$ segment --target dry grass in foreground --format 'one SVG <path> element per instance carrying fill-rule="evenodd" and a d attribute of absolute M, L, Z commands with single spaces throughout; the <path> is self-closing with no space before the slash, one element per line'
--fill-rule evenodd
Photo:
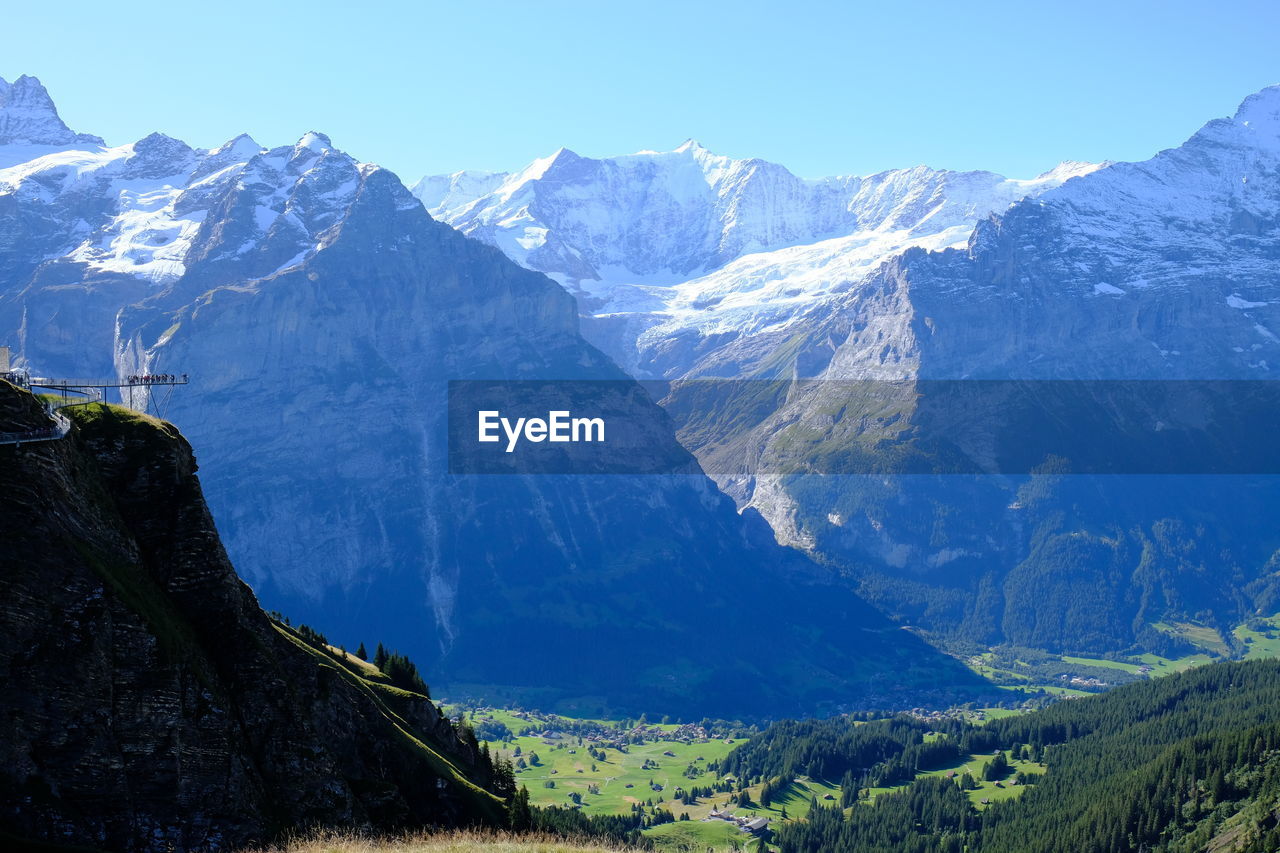
<path fill-rule="evenodd" d="M 469 830 L 456 830 L 389 837 L 366 837 L 345 833 L 326 833 L 298 839 L 277 847 L 265 848 L 244 853 L 468 853 L 475 850 L 484 853 L 615 853 L 636 848 L 611 845 L 599 842 L 573 842 L 555 836 L 536 834 L 517 835 L 512 833 Z"/>

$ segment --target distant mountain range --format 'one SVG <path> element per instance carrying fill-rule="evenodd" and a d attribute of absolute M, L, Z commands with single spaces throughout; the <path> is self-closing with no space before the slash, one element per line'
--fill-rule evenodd
<path fill-rule="evenodd" d="M 812 476 L 849 458 L 899 458 L 899 440 L 923 428 L 918 380 L 1268 379 L 1279 359 L 1280 89 L 1263 90 L 1186 142 L 1143 163 L 1063 164 L 1029 181 L 919 167 L 867 176 L 802 180 L 774 163 L 718 157 L 691 141 L 670 152 L 591 160 L 564 150 L 511 174 L 465 172 L 420 180 L 411 194 L 393 174 L 340 152 L 320 133 L 269 151 L 244 136 L 207 151 L 158 134 L 114 149 L 65 127 L 38 81 L 22 77 L 0 93 L 0 330 L 24 364 L 46 374 L 189 372 L 199 380 L 169 410 L 201 451 L 211 503 L 235 562 L 269 601 L 352 640 L 371 622 L 457 689 L 586 706 L 692 706 L 708 695 L 741 714 L 746 682 L 767 683 L 758 707 L 772 713 L 886 700 L 898 659 L 922 662 L 902 684 L 966 682 L 962 673 L 890 625 L 915 625 L 955 651 L 1002 643 L 1076 653 L 1234 651 L 1233 624 L 1280 608 L 1275 479 L 1149 478 L 1103 481 L 1071 476 L 1070 445 L 1036 475 L 922 479 Z M 443 401 L 449 379 L 611 379 L 662 379 L 673 433 L 713 478 L 456 477 L 446 473 Z M 753 623 L 748 601 L 779 597 L 768 610 L 811 614 L 816 636 L 780 623 L 730 663 L 712 654 L 716 632 Z M 904 380 L 903 398 L 875 412 L 832 396 L 833 381 Z M 512 637 L 537 639 L 524 656 L 539 663 L 515 671 L 504 658 Z M 752 380 L 707 397 L 702 379 Z M 643 663 L 613 668 L 639 644 L 652 650 Z M 791 670 L 795 659 L 823 660 L 822 674 Z M 888 622 L 844 591 L 842 584 L 874 602 Z M 856 637 L 838 627 L 852 620 L 869 628 Z"/>
<path fill-rule="evenodd" d="M 741 717 L 915 703 L 979 685 L 960 665 L 891 623 L 800 555 L 777 546 L 757 518 L 740 516 L 711 481 L 696 473 L 663 477 L 453 476 L 446 463 L 446 383 L 454 379 L 629 379 L 611 360 L 580 337 L 575 301 L 553 282 L 432 218 L 392 173 L 339 152 L 322 133 L 268 151 L 244 135 L 208 151 L 159 134 L 116 148 L 67 130 L 39 82 L 26 76 L 4 87 L 0 148 L 0 338 L 14 346 L 19 362 L 44 377 L 188 372 L 193 383 L 173 396 L 167 413 L 197 448 L 210 505 L 232 561 L 267 603 L 349 645 L 375 638 L 414 657 L 430 682 L 453 695 L 507 698 L 545 707 Z M 682 454 L 671 429 L 659 442 Z"/>
<path fill-rule="evenodd" d="M 954 172 L 921 166 L 869 175 L 803 180 L 780 165 L 756 159 L 736 160 L 713 154 L 691 139 L 672 152 L 647 152 L 605 159 L 583 158 L 564 148 L 514 174 L 465 172 L 424 178 L 412 189 L 433 216 L 499 248 L 522 265 L 549 274 L 579 298 L 586 336 L 638 377 L 676 378 L 691 375 L 725 375 L 718 356 L 730 341 L 788 327 L 802 312 L 829 310 L 844 290 L 887 258 L 909 247 L 940 249 L 964 244 L 977 221 L 1024 197 L 1035 196 L 1099 167 L 1095 164 L 1065 163 L 1031 180 L 1011 180 L 990 172 Z"/>
<path fill-rule="evenodd" d="M 1220 655 L 1234 646 L 1231 625 L 1277 608 L 1275 480 L 1038 478 L 1027 501 L 1025 478 L 887 479 L 804 475 L 817 459 L 833 471 L 841 458 L 886 452 L 885 430 L 911 437 L 922 425 L 911 386 L 893 409 L 872 413 L 833 395 L 831 380 L 1268 380 L 1280 361 L 1280 87 L 1248 97 L 1233 117 L 1211 121 L 1188 141 L 1143 163 L 1065 164 L 1031 181 L 1012 181 L 987 173 L 939 172 L 921 167 L 866 177 L 803 181 L 776 164 L 720 158 L 689 142 L 672 152 L 593 160 L 562 151 L 512 175 L 461 174 L 423 179 L 414 190 L 434 215 L 560 281 L 579 298 L 586 335 L 638 377 L 819 381 L 774 389 L 724 384 L 717 399 L 696 383 L 676 381 L 665 402 L 685 444 L 741 507 L 759 511 L 782 540 L 859 577 L 859 588 L 896 620 L 924 627 L 955 647 L 1002 642 L 1089 653 L 1189 649 L 1188 636 Z M 735 475 L 733 461 L 745 458 L 755 467 Z"/>

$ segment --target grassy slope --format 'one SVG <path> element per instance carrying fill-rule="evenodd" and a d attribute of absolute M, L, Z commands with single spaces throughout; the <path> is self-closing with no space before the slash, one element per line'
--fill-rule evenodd
<path fill-rule="evenodd" d="M 606 747 L 606 761 L 595 761 L 586 753 L 590 744 L 579 745 L 576 736 L 568 735 L 559 740 L 547 740 L 538 736 L 515 737 L 510 743 L 490 744 L 496 753 L 515 760 L 514 752 L 518 745 L 526 761 L 533 752 L 541 758 L 539 765 L 516 770 L 517 783 L 527 786 L 534 805 L 570 805 L 569 795 L 576 792 L 582 796 L 583 810 L 589 814 L 626 814 L 633 802 L 670 800 L 676 787 L 705 786 L 714 784 L 718 778 L 706 770 L 707 763 L 725 757 L 741 740 L 713 739 L 705 742 L 685 743 L 675 740 L 651 740 L 642 745 L 629 745 L 626 754 Z M 517 732 L 531 725 L 530 721 L 503 710 L 486 710 L 472 715 L 473 725 L 490 718 Z M 677 815 L 687 809 L 678 803 L 668 804 Z M 691 764 L 698 770 L 692 777 L 683 774 Z M 646 761 L 657 763 L 656 769 L 641 769 Z M 599 786 L 599 795 L 589 794 L 589 785 Z M 659 792 L 649 788 L 650 781 L 664 788 Z M 659 727 L 671 732 L 678 727 L 670 725 Z M 546 781 L 555 781 L 555 788 L 545 788 Z M 612 725 L 609 721 L 577 721 Z"/>
<path fill-rule="evenodd" d="M 508 743 L 490 743 L 491 749 L 514 760 L 517 745 L 526 760 L 535 752 L 541 763 L 517 770 L 517 783 L 527 787 L 532 804 L 571 806 L 570 793 L 581 794 L 585 814 L 626 814 L 635 802 L 649 802 L 672 813 L 676 817 L 688 812 L 690 821 L 677 820 L 644 831 L 662 849 L 731 850 L 734 843 L 744 845 L 753 839 L 725 821 L 704 819 L 713 808 L 726 806 L 730 795 L 724 792 L 688 805 L 672 798 L 676 787 L 713 786 L 720 778 L 707 770 L 708 762 L 720 760 L 745 740 L 717 738 L 691 743 L 662 738 L 628 746 L 626 753 L 605 747 L 606 761 L 593 760 L 587 753 L 588 746 L 600 751 L 599 744 L 578 744 L 576 735 L 566 735 L 563 739 L 548 740 L 538 736 L 515 737 Z M 790 816 L 800 816 L 808 812 L 810 798 L 836 789 L 817 783 L 802 782 L 770 809 L 734 809 L 739 813 L 778 818 L 784 804 Z M 536 723 L 505 710 L 487 709 L 472 713 L 471 722 L 479 727 L 486 721 L 500 722 L 516 733 Z M 616 721 L 557 718 L 611 727 L 618 725 Z M 675 732 L 677 725 L 658 725 L 664 732 Z M 684 773 L 691 764 L 697 769 L 692 778 Z M 646 761 L 657 763 L 656 769 L 642 769 Z M 598 785 L 599 795 L 589 794 L 590 785 Z M 758 803 L 759 787 L 752 788 L 753 800 Z M 664 788 L 660 792 L 649 787 L 650 781 Z M 555 781 L 555 788 L 545 788 L 546 781 Z"/>
<path fill-rule="evenodd" d="M 1068 655 L 1060 655 L 1064 673 L 1076 667 L 1095 669 L 1108 669 L 1149 678 L 1174 674 L 1217 660 L 1228 660 L 1227 645 L 1214 630 L 1188 624 L 1161 627 L 1205 650 L 1178 658 L 1167 658 L 1148 653 L 1119 660 Z M 1002 689 L 1015 693 L 1032 693 L 1043 692 L 1061 696 L 1080 696 L 1095 695 L 1095 691 L 1086 691 L 1039 679 L 1015 669 L 992 666 L 992 653 L 988 653 L 968 657 L 964 662 L 971 670 L 985 678 L 1012 681 L 1016 683 L 999 685 Z M 1241 625 L 1234 630 L 1235 637 L 1243 643 L 1248 639 L 1245 659 L 1280 657 L 1280 632 L 1273 632 L 1274 638 Z M 1280 630 L 1280 615 L 1265 621 Z M 1147 672 L 1142 672 L 1143 665 L 1149 668 Z"/>
<path fill-rule="evenodd" d="M 372 839 L 355 835 L 327 834 L 294 841 L 281 848 L 273 848 L 270 853 L 468 853 L 472 851 L 484 851 L 488 853 L 611 853 L 624 848 L 592 843 L 577 843 L 547 836 L 515 836 L 508 833 L 490 833 L 470 831 L 456 831 L 437 834 L 422 834 L 398 838 Z"/>
<path fill-rule="evenodd" d="M 659 850 L 679 851 L 695 850 L 700 852 L 710 848 L 718 852 L 731 850 L 734 843 L 744 847 L 752 840 L 750 836 L 729 823 L 719 820 L 712 821 L 690 820 L 665 824 L 645 831 L 645 836 L 653 841 Z"/>
<path fill-rule="evenodd" d="M 1274 616 L 1270 618 L 1259 620 L 1267 626 L 1260 631 L 1251 629 L 1244 625 L 1237 627 L 1234 631 L 1235 637 L 1248 648 L 1244 659 L 1254 659 L 1272 657 L 1280 657 L 1280 616 Z"/>
<path fill-rule="evenodd" d="M 575 734 L 552 740 L 535 735 L 514 737 L 510 742 L 490 744 L 497 753 L 513 758 L 516 746 L 526 760 L 536 752 L 540 764 L 517 771 L 518 783 L 527 786 L 532 802 L 538 805 L 571 805 L 570 792 L 581 794 L 584 811 L 589 814 L 619 814 L 629 812 L 633 802 L 649 802 L 676 815 L 689 814 L 689 821 L 680 820 L 648 829 L 644 834 L 662 849 L 731 850 L 734 844 L 748 846 L 755 841 L 732 824 L 707 818 L 712 809 L 731 809 L 735 814 L 766 817 L 776 822 L 806 817 L 814 800 L 830 805 L 826 797 L 840 798 L 839 785 L 803 777 L 773 799 L 769 807 L 760 806 L 761 785 L 748 787 L 753 806 L 744 809 L 730 803 L 730 793 L 717 793 L 688 806 L 673 798 L 675 787 L 712 786 L 721 778 L 705 769 L 708 762 L 720 759 L 742 743 L 742 739 L 688 743 L 660 738 L 641 745 L 630 745 L 626 754 L 606 747 L 606 761 L 593 760 L 585 751 L 599 745 L 578 744 Z M 977 809 L 984 808 L 983 799 L 991 803 L 1019 796 L 1026 788 L 1005 783 L 1003 788 L 980 779 L 983 766 L 991 755 L 972 755 L 952 766 L 936 768 L 919 775 L 973 774 L 982 787 L 967 793 Z M 501 723 L 515 733 L 530 726 L 554 730 L 554 723 L 535 723 L 506 710 L 486 709 L 471 714 L 472 724 Z M 1043 765 L 1011 759 L 1010 781 L 1018 770 L 1043 773 Z M 870 789 L 862 807 L 870 807 L 879 795 L 906 785 Z M 987 708 L 982 719 L 993 719 L 1017 712 Z M 614 726 L 612 721 L 554 719 Z M 683 774 L 690 763 L 699 771 L 692 779 Z M 641 769 L 646 761 L 658 762 L 657 769 Z M 600 794 L 589 794 L 588 787 L 597 784 Z M 649 788 L 650 781 L 664 788 L 659 792 Z M 673 732 L 678 726 L 670 725 L 657 728 Z M 545 788 L 546 781 L 555 781 L 555 788 Z"/>
<path fill-rule="evenodd" d="M 972 755 L 954 764 L 919 773 L 917 778 L 953 775 L 957 778 L 968 772 L 978 782 L 979 788 L 967 792 L 972 803 L 980 810 L 990 803 L 1016 798 L 1025 791 L 1027 787 L 1009 784 L 1018 771 L 1043 774 L 1046 770 L 1045 765 L 1013 758 L 1011 752 L 1005 751 L 1005 756 L 1012 768 L 1005 780 L 987 781 L 982 779 L 983 766 L 991 759 L 992 755 Z M 869 788 L 869 796 L 873 801 L 881 794 L 907 787 L 902 785 L 889 788 Z"/>
<path fill-rule="evenodd" d="M 381 678 L 381 671 L 350 656 L 342 663 L 305 642 L 290 629 L 277 623 L 273 623 L 278 632 L 315 658 L 319 666 L 327 667 L 338 673 L 349 683 L 366 694 L 374 701 L 406 745 L 426 759 L 436 773 L 473 794 L 477 802 L 495 819 L 501 818 L 503 804 L 494 795 L 472 783 L 456 765 L 426 743 L 399 714 L 390 707 L 396 699 L 413 694 L 375 679 L 362 677 L 366 666 Z"/>

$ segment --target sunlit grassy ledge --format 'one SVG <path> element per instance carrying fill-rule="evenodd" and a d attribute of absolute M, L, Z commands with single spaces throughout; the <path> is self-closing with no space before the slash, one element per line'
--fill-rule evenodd
<path fill-rule="evenodd" d="M 287 842 L 280 846 L 247 850 L 241 853 L 464 853 L 468 851 L 484 851 L 488 853 L 613 853 L 634 848 L 597 843 L 576 843 L 552 836 L 540 835 L 516 835 L 504 832 L 452 831 L 440 833 L 423 833 L 391 838 L 371 838 L 350 834 L 324 834 L 302 838 Z"/>

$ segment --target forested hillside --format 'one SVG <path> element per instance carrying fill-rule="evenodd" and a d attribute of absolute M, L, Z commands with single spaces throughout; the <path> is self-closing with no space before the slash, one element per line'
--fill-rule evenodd
<path fill-rule="evenodd" d="M 807 820 L 782 826 L 774 839 L 783 853 L 830 851 L 979 851 L 1029 853 L 1040 851 L 1202 850 L 1263 852 L 1280 846 L 1280 660 L 1214 664 L 1179 675 L 1125 686 L 1100 696 L 1062 702 L 1043 710 L 977 725 L 957 720 L 924 720 L 905 716 L 883 722 L 852 719 L 779 723 L 727 757 L 724 770 L 745 779 L 762 779 L 775 789 L 801 774 L 843 781 L 841 799 L 810 810 Z M 998 781 L 1007 799 L 977 802 L 968 794 L 978 780 L 945 770 L 965 756 L 990 756 L 981 769 L 985 781 Z M 867 803 L 869 789 L 897 784 L 895 788 Z"/>

